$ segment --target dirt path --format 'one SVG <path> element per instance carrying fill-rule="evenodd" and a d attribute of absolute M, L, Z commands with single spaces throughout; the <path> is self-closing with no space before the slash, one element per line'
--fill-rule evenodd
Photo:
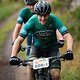
<path fill-rule="evenodd" d="M 11 46 L 12 48 L 11 44 L 12 40 L 11 42 L 12 37 L 12 33 L 11 33 L 8 38 L 6 42 L 5 43 L 3 54 L 4 54 L 2 57 L 2 61 L 0 63 L 0 80 L 6 80 L 4 79 L 9 80 L 25 80 L 27 78 L 26 75 L 27 74 L 26 71 L 26 67 L 18 67 L 20 68 L 10 66 L 9 63 L 9 59 L 11 51 Z"/>
<path fill-rule="evenodd" d="M 10 32 L 7 39 L 6 40 L 3 50 L 3 54 L 0 60 L 0 80 L 6 80 L 4 79 L 9 80 L 26 80 L 27 77 L 26 76 L 27 72 L 26 74 L 26 68 L 24 67 L 18 67 L 20 68 L 10 66 L 9 63 L 9 59 L 11 51 L 12 44 L 11 46 L 12 40 L 12 33 L 14 32 Z M 14 14 L 10 17 L 8 17 L 10 18 L 1 23 L 0 24 L 1 27 L 0 28 L 4 27 L 4 23 L 6 23 L 12 19 L 14 19 L 16 17 L 17 13 Z"/>

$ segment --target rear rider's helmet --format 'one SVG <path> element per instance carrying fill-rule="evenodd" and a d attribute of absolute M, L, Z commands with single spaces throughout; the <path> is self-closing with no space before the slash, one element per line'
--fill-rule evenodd
<path fill-rule="evenodd" d="M 36 3 L 34 7 L 34 12 L 39 15 L 43 16 L 47 14 L 50 14 L 51 10 L 51 6 L 50 5 L 47 1 L 40 1 Z"/>
<path fill-rule="evenodd" d="M 36 0 L 24 0 L 25 4 L 34 5 L 35 5 L 35 3 L 39 2 Z"/>

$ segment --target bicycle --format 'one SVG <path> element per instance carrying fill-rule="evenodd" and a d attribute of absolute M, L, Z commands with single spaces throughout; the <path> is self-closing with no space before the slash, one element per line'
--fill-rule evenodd
<path fill-rule="evenodd" d="M 37 59 L 31 60 L 20 60 L 20 64 L 18 65 L 17 66 L 17 67 L 22 66 L 26 67 L 27 65 L 32 66 L 35 72 L 35 79 L 38 80 L 51 80 L 51 76 L 48 68 L 49 68 L 49 67 L 51 63 L 48 62 L 53 59 L 53 63 L 57 60 L 63 59 L 62 60 L 64 61 L 65 60 L 63 55 L 58 55 L 53 57 L 48 57 L 44 58 L 46 57 L 41 57 Z M 25 51 L 25 49 L 28 49 L 26 47 L 22 47 L 22 50 L 20 51 Z M 32 65 L 28 62 L 32 62 L 33 64 Z"/>

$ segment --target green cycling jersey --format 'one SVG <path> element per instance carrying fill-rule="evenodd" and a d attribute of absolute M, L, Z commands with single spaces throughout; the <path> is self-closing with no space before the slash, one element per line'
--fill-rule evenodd
<path fill-rule="evenodd" d="M 27 22 L 28 20 L 33 14 L 30 10 L 30 9 L 26 7 L 26 8 L 21 9 L 18 15 L 17 22 L 17 23 L 22 24 Z"/>
<path fill-rule="evenodd" d="M 20 32 L 20 37 L 21 35 L 24 39 L 30 32 L 33 34 L 34 40 L 34 45 L 37 46 L 38 46 L 44 49 L 50 49 L 53 45 L 57 43 L 56 29 L 58 29 L 62 35 L 63 35 L 68 32 L 66 26 L 63 25 L 63 24 L 58 17 L 57 18 L 54 14 L 50 14 L 48 19 L 45 25 L 42 25 L 39 21 L 36 14 L 34 15 L 29 19 Z"/>

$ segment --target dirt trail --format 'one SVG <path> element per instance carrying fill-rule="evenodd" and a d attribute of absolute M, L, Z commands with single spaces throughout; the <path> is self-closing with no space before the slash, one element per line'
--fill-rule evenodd
<path fill-rule="evenodd" d="M 26 67 L 18 67 L 20 68 L 10 66 L 9 63 L 9 59 L 11 51 L 11 46 L 12 48 L 11 44 L 12 40 L 11 41 L 12 37 L 12 32 L 8 37 L 7 42 L 6 40 L 3 53 L 5 55 L 2 56 L 2 60 L 0 64 L 0 80 L 6 80 L 4 79 L 9 80 L 25 80 L 27 78 L 26 75 L 27 74 L 26 71 Z"/>
<path fill-rule="evenodd" d="M 0 80 L 6 80 L 4 79 L 9 80 L 26 80 L 27 77 L 26 76 L 27 72 L 26 74 L 26 67 L 18 67 L 20 68 L 10 66 L 9 63 L 9 59 L 11 51 L 12 44 L 11 46 L 12 40 L 12 33 L 14 32 L 10 32 L 7 39 L 6 40 L 3 50 L 3 54 L 0 60 Z M 4 27 L 4 23 L 6 23 L 12 19 L 14 19 L 17 15 L 17 13 L 13 14 L 10 18 L 9 16 L 9 19 L 6 20 L 0 24 L 1 27 L 0 28 Z"/>

